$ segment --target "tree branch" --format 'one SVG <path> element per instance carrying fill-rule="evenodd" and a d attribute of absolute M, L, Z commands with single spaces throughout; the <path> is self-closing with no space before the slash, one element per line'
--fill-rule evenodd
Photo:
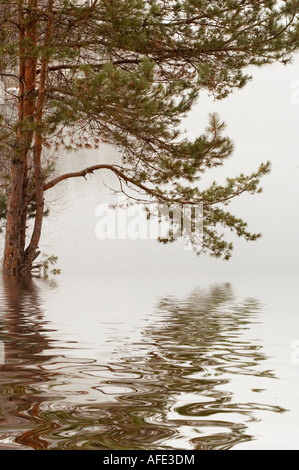
<path fill-rule="evenodd" d="M 84 169 L 80 171 L 67 173 L 63 174 L 44 184 L 43 191 L 44 192 L 54 187 L 61 182 L 69 179 L 81 177 L 85 178 L 87 174 L 92 174 L 96 171 L 101 170 L 110 170 L 119 178 L 117 179 L 124 181 L 127 185 L 129 183 L 142 190 L 149 195 L 162 202 L 169 203 L 187 204 L 192 205 L 202 204 L 207 207 L 227 202 L 229 200 L 240 195 L 245 192 L 252 190 L 248 184 L 241 188 L 228 197 L 213 201 L 191 200 L 166 196 L 163 192 L 149 187 L 142 183 L 137 179 L 126 174 L 121 167 L 115 165 L 103 164 L 99 164 Z M 34 192 L 29 196 L 28 203 L 32 202 L 36 196 L 36 192 Z"/>
<path fill-rule="evenodd" d="M 59 183 L 68 179 L 80 177 L 84 177 L 88 174 L 92 174 L 96 171 L 106 169 L 111 171 L 124 181 L 127 183 L 130 183 L 138 187 L 143 190 L 147 193 L 157 198 L 162 199 L 166 201 L 173 202 L 172 198 L 168 198 L 157 191 L 144 185 L 136 179 L 133 178 L 124 173 L 121 168 L 114 165 L 104 164 L 99 164 L 84 169 L 80 171 L 76 172 L 67 173 L 59 176 L 51 181 L 45 183 L 43 190 L 44 192 L 54 187 Z M 30 195 L 29 202 L 31 202 L 35 198 L 36 194 L 35 192 Z"/>

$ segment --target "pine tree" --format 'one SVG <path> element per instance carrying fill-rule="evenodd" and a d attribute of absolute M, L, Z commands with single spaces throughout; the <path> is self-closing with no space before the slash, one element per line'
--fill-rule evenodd
<path fill-rule="evenodd" d="M 217 115 L 212 115 L 206 133 L 191 141 L 179 132 L 179 125 L 197 99 L 201 90 L 208 90 L 217 99 L 225 98 L 232 90 L 244 87 L 250 78 L 246 72 L 248 66 L 270 64 L 276 61 L 287 63 L 299 44 L 298 16 L 299 1 L 216 0 L 212 2 L 203 0 L 93 0 L 84 2 L 73 0 L 19 0 L 12 2 L 5 0 L 0 4 L 0 77 L 6 88 L 7 105 L 1 116 L 0 129 L 1 180 L 0 217 L 6 218 L 6 237 L 3 267 L 6 274 L 27 276 L 39 254 L 39 247 L 47 191 L 66 179 L 83 176 L 105 169 L 115 173 L 123 192 L 135 190 L 135 198 L 143 201 L 145 195 L 153 202 L 187 205 L 204 204 L 204 230 L 203 249 L 215 256 L 230 258 L 232 247 L 217 230 L 220 224 L 248 240 L 256 240 L 260 235 L 250 233 L 245 222 L 227 211 L 226 207 L 232 199 L 245 192 L 254 194 L 261 191 L 260 178 L 270 170 L 269 162 L 263 164 L 252 174 L 229 178 L 223 187 L 215 183 L 201 191 L 197 184 L 199 177 L 209 169 L 223 164 L 233 151 L 233 142 L 223 134 L 225 126 Z M 124 165 L 101 164 L 73 173 L 52 176 L 51 152 L 57 155 L 64 149 L 79 151 L 83 148 L 96 148 L 102 142 L 107 142 L 121 151 L 125 157 Z M 33 232 L 27 233 L 28 217 L 34 218 Z"/>

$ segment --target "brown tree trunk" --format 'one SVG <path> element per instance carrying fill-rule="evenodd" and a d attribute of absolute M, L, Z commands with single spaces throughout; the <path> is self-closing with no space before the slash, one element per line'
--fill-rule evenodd
<path fill-rule="evenodd" d="M 34 132 L 33 125 L 36 112 L 36 90 L 37 58 L 31 53 L 31 49 L 37 44 L 37 22 L 34 12 L 37 7 L 37 0 L 29 0 L 26 12 L 26 18 L 22 7 L 23 3 L 19 1 L 19 37 L 20 41 L 19 56 L 19 78 L 18 119 L 19 127 L 16 146 L 11 168 L 11 179 L 7 210 L 6 236 L 4 253 L 3 270 L 6 275 L 17 276 L 23 276 L 29 274 L 31 270 L 34 254 L 28 258 L 25 249 L 27 214 L 28 210 L 27 189 L 27 183 L 28 161 L 34 136 Z M 27 41 L 29 46 L 22 45 Z"/>
<path fill-rule="evenodd" d="M 36 127 L 34 137 L 34 143 L 33 162 L 35 187 L 36 213 L 33 231 L 30 242 L 25 252 L 25 264 L 32 267 L 33 263 L 40 253 L 38 249 L 41 234 L 44 212 L 44 184 L 42 174 L 42 159 L 43 141 L 42 137 L 43 117 L 43 109 L 46 93 L 46 88 L 48 65 L 48 60 L 46 57 L 41 60 L 41 66 L 39 78 L 39 84 L 37 98 L 35 105 L 35 121 Z M 53 0 L 49 0 L 48 7 L 48 11 L 50 14 L 47 23 L 45 39 L 45 45 L 47 45 L 51 37 L 52 29 L 53 7 Z"/>
<path fill-rule="evenodd" d="M 42 142 L 42 138 L 39 132 L 36 132 L 35 138 L 34 153 L 34 177 L 36 193 L 36 210 L 34 226 L 30 242 L 25 252 L 25 265 L 32 267 L 33 263 L 40 253 L 38 250 L 39 241 L 40 241 L 44 212 L 43 184 L 43 180 L 42 176 L 41 167 Z"/>
<path fill-rule="evenodd" d="M 24 187 L 25 163 L 20 161 L 16 161 L 12 163 L 11 178 L 11 187 L 8 202 L 5 246 L 3 266 L 3 270 L 5 274 L 14 276 L 23 275 L 26 271 L 24 255 L 24 241 L 22 235 L 24 231 L 24 213 L 26 202 L 23 191 Z"/>

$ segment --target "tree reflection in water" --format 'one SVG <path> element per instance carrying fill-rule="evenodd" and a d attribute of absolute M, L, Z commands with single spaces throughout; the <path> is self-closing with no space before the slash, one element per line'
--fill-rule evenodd
<path fill-rule="evenodd" d="M 103 363 L 90 359 L 77 359 L 72 356 L 72 346 L 64 344 L 59 332 L 50 329 L 43 312 L 41 294 L 36 283 L 32 279 L 22 283 L 9 279 L 3 279 L 0 333 L 0 340 L 5 342 L 5 364 L 0 366 L 0 403 L 1 407 L 0 448 L 70 449 L 226 449 L 255 438 L 247 433 L 247 425 L 259 410 L 285 411 L 281 408 L 261 404 L 234 402 L 234 385 L 245 376 L 271 379 L 271 372 L 262 370 L 261 365 L 265 357 L 261 351 L 261 346 L 246 337 L 246 331 L 259 315 L 259 303 L 251 299 L 238 304 L 229 284 L 215 286 L 206 291 L 198 289 L 184 299 L 166 298 L 159 302 L 150 327 L 143 331 L 141 342 L 124 345 L 124 350 L 118 353 L 118 360 Z"/>
<path fill-rule="evenodd" d="M 50 376 L 41 366 L 49 358 L 42 353 L 50 348 L 49 343 L 45 335 L 45 321 L 40 306 L 40 300 L 37 286 L 31 278 L 21 281 L 11 278 L 3 277 L 3 298 L 5 305 L 0 307 L 1 318 L 0 331 L 0 340 L 5 344 L 5 363 L 0 365 L 1 406 L 0 437 L 0 445 L 2 449 L 8 445 L 12 447 L 27 447 L 42 448 L 47 445 L 34 433 L 39 421 L 38 410 L 40 404 L 47 398 L 42 394 L 38 394 L 36 387 L 48 382 Z"/>

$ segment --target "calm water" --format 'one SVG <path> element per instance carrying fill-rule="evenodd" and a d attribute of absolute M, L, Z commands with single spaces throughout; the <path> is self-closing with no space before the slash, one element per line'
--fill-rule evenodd
<path fill-rule="evenodd" d="M 290 343 L 296 339 L 295 299 L 285 298 L 285 312 L 277 301 L 271 307 L 258 298 L 244 296 L 244 292 L 255 290 L 247 286 L 240 288 L 228 283 L 214 283 L 186 289 L 184 294 L 168 287 L 165 294 L 138 292 L 138 283 L 130 291 L 129 283 L 109 294 L 104 284 L 72 279 L 63 276 L 53 283 L 37 280 L 19 283 L 3 278 L 0 293 L 0 339 L 2 343 L 0 373 L 0 449 L 224 449 L 296 447 L 298 432 L 298 416 L 299 366 L 292 364 Z M 277 286 L 272 285 L 273 298 L 282 299 L 283 292 L 276 298 Z"/>

